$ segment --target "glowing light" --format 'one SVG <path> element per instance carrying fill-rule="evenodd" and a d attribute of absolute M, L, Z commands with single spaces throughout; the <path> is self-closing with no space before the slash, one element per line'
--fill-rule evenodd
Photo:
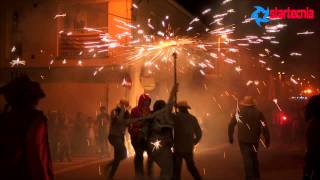
<path fill-rule="evenodd" d="M 160 140 L 156 140 L 156 141 L 150 143 L 154 146 L 153 147 L 152 151 L 157 150 L 161 147 L 161 141 Z"/>
<path fill-rule="evenodd" d="M 22 60 L 20 60 L 19 56 L 18 58 L 13 60 L 10 62 L 11 66 L 12 67 L 21 65 L 25 66 L 26 65 L 26 61 Z"/>
<path fill-rule="evenodd" d="M 60 17 L 65 17 L 66 15 L 66 13 L 61 13 L 63 14 L 56 14 L 54 17 L 54 19 L 56 19 Z"/>

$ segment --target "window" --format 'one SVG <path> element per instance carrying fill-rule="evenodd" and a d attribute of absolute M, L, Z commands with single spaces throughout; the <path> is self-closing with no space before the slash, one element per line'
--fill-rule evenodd
<path fill-rule="evenodd" d="M 69 4 L 64 6 L 64 10 L 66 15 L 63 19 L 63 30 L 59 32 L 59 53 L 60 57 L 65 58 L 75 58 L 80 59 L 97 58 L 106 57 L 108 51 L 106 43 L 102 40 L 107 36 L 107 14 L 108 8 L 106 2 L 102 3 L 87 3 Z"/>

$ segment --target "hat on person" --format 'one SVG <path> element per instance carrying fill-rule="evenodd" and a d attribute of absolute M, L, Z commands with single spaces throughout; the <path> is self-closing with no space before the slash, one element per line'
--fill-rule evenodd
<path fill-rule="evenodd" d="M 36 101 L 45 97 L 45 94 L 41 87 L 39 83 L 31 80 L 27 75 L 23 75 L 14 79 L 6 85 L 0 88 L 0 94 L 4 95 L 7 102 L 8 103 L 12 105 L 22 104 L 30 102 Z"/>
<path fill-rule="evenodd" d="M 187 101 L 181 101 L 177 103 L 176 107 L 180 108 L 184 108 L 191 109 L 191 108 Z"/>
<path fill-rule="evenodd" d="M 243 106 L 255 106 L 255 101 L 253 97 L 251 96 L 245 96 L 240 102 L 239 104 Z"/>

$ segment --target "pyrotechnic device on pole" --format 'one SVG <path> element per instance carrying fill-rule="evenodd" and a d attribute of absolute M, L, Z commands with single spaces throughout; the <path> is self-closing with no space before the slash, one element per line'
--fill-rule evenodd
<path fill-rule="evenodd" d="M 172 55 L 174 62 L 174 85 L 178 84 L 177 83 L 177 54 L 175 51 Z M 175 93 L 174 103 L 175 105 L 175 111 L 177 112 L 176 106 L 177 102 L 177 90 Z"/>

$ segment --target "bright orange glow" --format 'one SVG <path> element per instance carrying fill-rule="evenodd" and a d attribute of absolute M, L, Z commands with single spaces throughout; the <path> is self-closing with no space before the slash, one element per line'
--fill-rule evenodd
<path fill-rule="evenodd" d="M 306 94 L 311 94 L 313 91 L 310 89 L 305 89 L 303 92 Z"/>

